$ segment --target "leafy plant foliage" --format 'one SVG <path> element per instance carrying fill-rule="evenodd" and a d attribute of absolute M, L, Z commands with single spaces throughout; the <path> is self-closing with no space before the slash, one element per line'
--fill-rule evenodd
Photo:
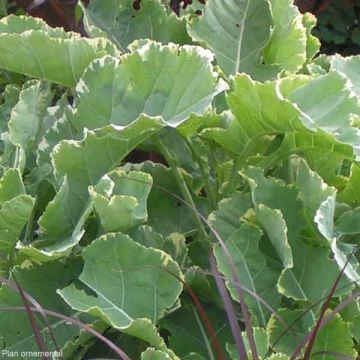
<path fill-rule="evenodd" d="M 159 360 L 244 359 L 289 359 L 318 323 L 322 304 L 330 292 L 334 293 L 312 347 L 312 358 L 330 359 L 334 357 L 353 359 L 359 356 L 360 320 L 359 310 L 360 260 L 357 250 L 360 237 L 360 57 L 316 56 L 320 45 L 311 32 L 317 20 L 310 14 L 302 15 L 290 0 L 221 0 L 193 1 L 175 15 L 168 1 L 93 0 L 79 4 L 88 37 L 51 27 L 38 18 L 11 15 L 0 19 L 1 78 L 0 121 L 0 272 L 3 279 L 15 282 L 43 309 L 77 319 L 108 338 L 132 359 Z M 23 304 L 21 297 L 4 283 L 0 289 L 0 351 L 21 360 L 21 351 L 34 351 L 27 359 L 36 359 L 37 338 L 25 312 L 17 311 Z M 48 351 L 61 350 L 64 359 L 104 358 L 114 356 L 102 343 L 65 320 L 51 318 L 48 324 L 36 313 L 35 320 Z M 344 272 L 334 292 L 333 286 L 340 272 Z M 219 276 L 215 275 L 210 262 L 214 260 Z M 351 305 L 342 309 L 345 299 L 352 299 Z M 235 313 L 235 322 L 227 318 Z"/>

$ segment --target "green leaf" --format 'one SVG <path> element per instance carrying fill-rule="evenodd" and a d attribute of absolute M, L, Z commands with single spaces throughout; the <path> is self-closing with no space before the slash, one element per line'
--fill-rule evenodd
<path fill-rule="evenodd" d="M 11 115 L 11 111 L 18 101 L 19 97 L 20 91 L 19 87 L 13 84 L 8 84 L 3 91 L 0 96 L 1 101 L 0 110 L 0 130 L 3 131 L 7 128 L 7 123 L 9 120 Z"/>
<path fill-rule="evenodd" d="M 51 92 L 48 84 L 37 81 L 28 81 L 24 86 L 19 96 L 19 100 L 12 110 L 10 120 L 8 124 L 10 140 L 16 145 L 20 146 L 24 149 L 25 153 L 32 151 L 40 140 L 40 137 L 43 130 L 43 121 L 47 107 L 49 106 L 53 96 Z"/>
<path fill-rule="evenodd" d="M 331 58 L 330 63 L 331 69 L 338 71 L 346 77 L 351 85 L 352 90 L 355 92 L 358 97 L 360 97 L 360 78 L 358 70 L 360 63 L 360 56 L 353 56 L 345 58 L 337 54 Z"/>
<path fill-rule="evenodd" d="M 160 350 L 156 350 L 152 348 L 149 348 L 141 354 L 141 360 L 171 360 L 172 358 L 166 353 Z"/>
<path fill-rule="evenodd" d="M 182 307 L 160 321 L 160 327 L 165 329 L 170 333 L 169 342 L 169 346 L 181 359 L 186 358 L 192 354 L 190 353 L 195 353 L 205 359 L 217 359 L 214 353 L 209 339 L 209 335 L 195 307 L 190 301 L 183 299 L 182 303 Z M 232 336 L 225 313 L 211 304 L 201 303 L 202 306 L 213 327 L 220 342 L 224 349 L 226 343 L 232 340 Z"/>
<path fill-rule="evenodd" d="M 29 246 L 27 250 L 34 256 L 34 252 L 43 259 L 54 256 L 56 252 L 60 256 L 77 244 L 83 233 L 82 227 L 92 208 L 88 191 L 88 186 L 97 184 L 101 177 L 116 167 L 130 151 L 161 128 L 162 124 L 159 119 L 143 116 L 126 127 L 109 126 L 93 131 L 85 132 L 85 137 L 82 141 L 65 140 L 59 143 L 54 149 L 52 156 L 57 178 L 61 186 L 53 201 L 49 203 L 40 220 L 41 230 L 40 239 L 47 241 L 44 245 L 39 244 L 39 249 Z"/>
<path fill-rule="evenodd" d="M 128 164 L 123 168 L 127 171 L 131 170 L 140 171 L 150 174 L 153 179 L 154 184 L 148 198 L 148 224 L 157 232 L 165 236 L 175 233 L 186 235 L 196 229 L 192 213 L 187 206 L 177 199 L 179 196 L 182 200 L 182 195 L 177 185 L 171 170 L 163 165 L 158 163 L 156 164 L 149 161 L 139 164 Z M 184 172 L 185 179 L 191 184 L 191 178 Z"/>
<path fill-rule="evenodd" d="M 300 110 L 303 123 L 311 129 L 319 128 L 334 136 L 339 142 L 352 146 L 356 155 L 358 156 L 359 136 L 359 130 L 352 126 L 353 115 L 360 114 L 360 107 L 359 102 L 352 92 L 348 88 L 346 79 L 337 72 L 333 71 L 326 75 L 318 77 L 310 81 L 305 85 L 298 88 L 289 94 L 289 99 L 295 103 Z M 311 98 L 307 95 L 311 93 Z"/>
<path fill-rule="evenodd" d="M 334 194 L 323 201 L 316 214 L 315 221 L 321 234 L 327 239 L 331 247 L 334 258 L 340 269 L 344 269 L 344 274 L 352 281 L 360 283 L 360 264 L 355 254 L 353 254 L 353 250 L 355 249 L 356 245 L 344 243 L 341 238 L 343 234 L 342 232 L 337 230 L 334 226 L 334 222 L 336 194 Z M 351 220 L 353 221 L 358 219 L 357 212 L 354 212 L 356 218 Z"/>
<path fill-rule="evenodd" d="M 339 202 L 344 202 L 352 206 L 359 206 L 360 204 L 360 195 L 358 190 L 360 183 L 360 166 L 355 163 L 351 166 L 350 176 L 349 174 L 348 180 L 345 187 L 342 192 L 340 192 L 337 198 Z"/>
<path fill-rule="evenodd" d="M 81 269 L 81 262 L 72 260 L 63 263 L 59 262 L 48 263 L 40 266 L 36 265 L 25 268 L 17 267 L 13 269 L 16 278 L 23 290 L 29 294 L 39 303 L 42 308 L 60 313 L 66 316 L 72 316 L 77 319 L 80 315 L 74 312 L 56 293 L 57 288 L 65 286 L 70 282 L 74 280 Z M 19 354 L 13 358 L 21 360 L 24 356 L 20 356 L 21 351 L 35 352 L 39 351 L 33 331 L 26 312 L 22 312 L 0 311 L 0 341 L 1 339 L 0 351 L 4 349 L 9 351 L 18 352 Z M 61 349 L 66 342 L 79 334 L 79 327 L 68 324 L 65 320 L 63 320 L 48 316 L 48 319 L 57 342 Z M 10 307 L 23 306 L 23 302 L 19 294 L 5 285 L 4 284 L 0 290 L 0 307 Z M 36 313 L 34 313 L 39 328 L 47 348 L 50 351 L 56 351 L 55 347 L 48 330 L 44 323 Z M 10 280 L 13 284 L 15 279 L 11 276 Z M 29 356 L 30 360 L 37 358 Z"/>
<path fill-rule="evenodd" d="M 144 247 L 138 244 L 126 235 L 119 233 L 112 233 L 104 236 L 92 242 L 82 253 L 85 264 L 83 271 L 79 278 L 80 283 L 76 282 L 58 292 L 74 309 L 89 313 L 100 318 L 121 331 L 140 338 L 152 344 L 155 342 L 150 338 L 155 335 L 150 330 L 142 329 L 135 320 L 150 322 L 147 328 L 151 329 L 151 321 L 155 324 L 163 315 L 165 311 L 175 303 L 182 289 L 182 285 L 170 272 L 179 277 L 182 276 L 178 266 L 167 254 L 161 251 Z"/>
<path fill-rule="evenodd" d="M 26 223 L 30 220 L 30 215 L 32 211 L 34 203 L 34 199 L 30 196 L 25 194 L 25 191 L 19 171 L 14 169 L 8 169 L 0 180 L 0 247 L 1 253 L 0 264 L 0 270 L 3 270 L 6 262 L 11 266 L 14 259 L 12 258 L 16 243 L 20 236 Z"/>
<path fill-rule="evenodd" d="M 218 210 L 213 211 L 209 216 L 208 220 L 214 227 L 223 240 L 228 239 L 241 225 L 241 218 L 246 212 L 246 211 L 252 207 L 251 199 L 248 194 L 240 193 L 234 193 L 231 197 L 223 199 L 218 205 Z"/>
<path fill-rule="evenodd" d="M 261 328 L 253 328 L 254 339 L 256 346 L 257 351 L 260 358 L 263 358 L 267 352 L 269 346 L 268 341 L 268 337 L 266 332 L 265 329 Z M 226 348 L 232 360 L 237 360 L 239 355 L 236 346 L 231 344 L 227 344 Z M 242 332 L 242 334 L 244 341 L 245 348 L 249 358 L 251 358 L 251 350 L 246 334 L 246 332 Z"/>
<path fill-rule="evenodd" d="M 312 35 L 313 28 L 316 26 L 317 21 L 315 16 L 311 13 L 307 13 L 303 14 L 302 19 L 303 24 L 306 29 L 306 33 L 307 37 L 306 42 L 306 52 L 307 62 L 311 61 L 315 55 L 319 52 L 321 46 L 320 41 L 316 36 Z"/>
<path fill-rule="evenodd" d="M 259 250 L 259 241 L 262 235 L 262 231 L 257 227 L 252 225 L 244 224 L 228 238 L 225 243 L 228 250 L 232 257 L 241 285 L 247 288 L 276 308 L 280 303 L 280 297 L 276 288 L 276 284 L 280 273 L 273 270 L 268 266 L 266 256 Z M 227 281 L 227 285 L 233 298 L 238 301 L 238 297 L 235 285 L 233 283 L 231 271 L 226 257 L 220 245 L 215 245 L 214 252 L 219 269 L 225 276 Z M 266 310 L 261 302 L 250 295 L 245 294 L 245 299 L 251 311 L 256 315 L 259 326 L 266 326 L 268 320 L 270 316 L 268 308 Z"/>
<path fill-rule="evenodd" d="M 327 249 L 308 245 L 303 240 L 302 232 L 308 227 L 304 215 L 304 205 L 299 198 L 299 190 L 293 185 L 288 185 L 277 179 L 265 178 L 262 171 L 257 168 L 250 168 L 243 172 L 250 181 L 255 211 L 258 219 L 266 231 L 272 244 L 277 255 L 284 269 L 279 279 L 277 286 L 280 293 L 296 300 L 315 302 L 330 290 L 339 272 L 337 265 L 330 257 Z M 315 272 L 319 275 L 315 278 L 310 274 Z M 260 212 L 265 208 L 265 213 Z M 314 319 L 316 316 L 311 312 Z"/>
<path fill-rule="evenodd" d="M 166 46 L 153 42 L 146 42 L 143 46 L 130 54 L 122 57 L 121 62 L 116 58 L 108 56 L 93 62 L 85 72 L 77 86 L 77 98 L 75 102 L 76 111 L 71 121 L 77 129 L 95 129 L 109 124 L 118 125 L 126 125 L 135 120 L 143 113 L 149 116 L 161 116 L 169 127 L 176 127 L 188 119 L 191 114 L 203 115 L 211 103 L 213 97 L 225 89 L 227 85 L 222 81 L 218 81 L 218 75 L 212 67 L 213 56 L 210 51 L 197 47 L 192 46 L 180 47 L 174 44 L 170 44 Z"/>
<path fill-rule="evenodd" d="M 73 33 L 67 33 L 63 30 L 59 28 L 53 29 L 46 25 L 43 20 L 11 15 L 0 20 L 0 47 L 3 55 L 0 60 L 0 67 L 7 70 L 42 79 L 67 86 L 74 86 L 77 82 L 85 69 L 93 59 L 101 57 L 107 54 L 116 56 L 118 53 L 114 46 L 104 38 L 91 39 L 81 38 L 80 35 Z"/>
<path fill-rule="evenodd" d="M 263 0 L 234 0 L 228 1 L 225 6 L 222 0 L 208 0 L 202 16 L 198 17 L 193 17 L 188 26 L 189 33 L 193 40 L 204 44 L 214 52 L 218 63 L 227 75 L 234 75 L 239 72 L 251 72 L 256 68 L 260 66 L 261 58 L 261 52 L 269 40 L 272 23 L 271 13 L 269 3 Z"/>
<path fill-rule="evenodd" d="M 147 198 L 150 192 L 152 185 L 152 179 L 150 175 L 140 172 L 131 172 L 127 173 L 120 170 L 116 170 L 101 178 L 97 186 L 89 186 L 89 192 L 94 204 L 95 209 L 99 215 L 103 227 L 106 232 L 113 232 L 120 231 L 124 232 L 135 226 L 146 222 L 148 217 L 147 212 Z M 99 187 L 107 190 L 103 192 L 97 191 Z"/>
<path fill-rule="evenodd" d="M 263 160 L 262 164 L 266 169 L 277 165 L 294 153 L 304 154 L 320 168 L 326 167 L 327 162 L 331 162 L 329 166 L 333 172 L 338 164 L 339 160 L 352 159 L 351 148 L 354 153 L 358 153 L 358 129 L 351 124 L 355 113 L 359 113 L 360 109 L 358 102 L 346 85 L 346 79 L 336 72 L 332 73 L 312 79 L 302 77 L 290 78 L 285 80 L 263 83 L 254 82 L 248 75 L 239 75 L 234 78 L 233 90 L 228 96 L 227 100 L 235 119 L 227 129 L 207 129 L 203 132 L 203 136 L 213 140 L 226 149 L 230 145 L 235 155 L 240 157 L 239 163 L 245 163 L 252 156 L 264 153 L 268 150 L 272 150 L 272 154 Z M 269 146 L 270 141 L 281 141 L 283 136 L 283 142 L 274 152 Z M 331 156 L 334 149 L 337 154 L 337 158 Z M 315 93 L 310 99 L 308 93 Z"/>
<path fill-rule="evenodd" d="M 312 353 L 312 357 L 315 357 L 315 353 L 323 351 L 335 352 L 350 356 L 351 358 L 355 358 L 357 354 L 353 347 L 354 343 L 347 323 L 342 320 L 341 316 L 338 313 L 334 318 L 321 329 L 318 334 L 315 341 Z M 312 328 L 312 326 L 307 316 L 305 316 L 292 327 L 293 333 L 287 332 L 283 338 L 274 346 L 275 350 L 286 354 L 291 355 L 301 340 L 306 336 Z M 283 327 L 278 323 L 276 319 L 273 318 L 269 323 L 267 330 L 270 336 L 270 344 L 272 344 L 279 336 L 283 331 Z M 302 311 L 297 310 L 295 311 L 280 309 L 279 314 L 285 322 L 289 325 L 301 315 Z"/>
<path fill-rule="evenodd" d="M 185 21 L 177 18 L 173 12 L 169 13 L 160 0 L 150 0 L 140 4 L 140 9 L 134 9 L 133 0 L 127 0 L 123 1 L 117 0 L 112 0 L 105 3 L 100 0 L 91 0 L 87 7 L 82 6 L 86 28 L 89 36 L 97 36 L 97 30 L 94 26 L 102 30 L 107 36 L 122 52 L 126 51 L 127 46 L 135 40 L 142 39 L 149 39 L 158 41 L 164 44 L 171 42 L 180 44 L 189 43 L 190 39 L 187 34 Z"/>
<path fill-rule="evenodd" d="M 292 0 L 271 0 L 271 7 L 274 23 L 271 38 L 264 51 L 264 63 L 280 65 L 285 71 L 294 73 L 298 71 L 306 61 L 306 30 L 302 23 L 302 16 Z"/>

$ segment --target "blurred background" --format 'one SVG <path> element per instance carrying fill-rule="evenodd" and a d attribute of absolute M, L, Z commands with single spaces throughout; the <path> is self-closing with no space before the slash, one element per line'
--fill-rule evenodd
<path fill-rule="evenodd" d="M 300 11 L 313 13 L 318 19 L 318 23 L 313 34 L 320 38 L 322 45 L 321 52 L 328 54 L 339 53 L 343 55 L 349 55 L 360 54 L 360 0 L 295 0 L 295 4 L 299 7 Z M 24 13 L 43 18 L 50 26 L 61 26 L 70 31 L 76 31 L 85 35 L 81 20 L 81 13 L 77 5 L 78 0 L 0 0 L 0 17 L 5 16 L 10 13 L 15 13 L 19 14 Z M 163 0 L 167 2 L 174 12 L 179 13 L 179 8 L 184 8 L 194 2 L 199 2 L 204 3 L 205 0 Z M 141 1 L 147 0 L 134 0 L 134 8 L 141 6 Z M 89 1 L 85 0 L 84 3 Z"/>

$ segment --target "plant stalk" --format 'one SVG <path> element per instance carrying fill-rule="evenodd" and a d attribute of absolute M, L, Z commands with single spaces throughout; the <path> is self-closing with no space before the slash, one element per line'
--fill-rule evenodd
<path fill-rule="evenodd" d="M 200 218 L 195 210 L 196 206 L 194 202 L 191 194 L 187 186 L 183 176 L 180 170 L 177 165 L 175 160 L 171 154 L 166 147 L 158 137 L 156 137 L 155 142 L 159 150 L 169 165 L 171 169 L 176 181 L 185 200 L 193 209 L 192 213 L 200 235 L 201 233 L 205 237 L 207 237 L 207 233 Z"/>

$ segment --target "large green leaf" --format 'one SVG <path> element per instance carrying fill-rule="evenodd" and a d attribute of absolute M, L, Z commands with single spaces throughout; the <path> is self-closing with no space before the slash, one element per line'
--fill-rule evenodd
<path fill-rule="evenodd" d="M 52 29 L 43 20 L 11 15 L 0 20 L 0 47 L 2 55 L 0 61 L 0 67 L 7 70 L 42 79 L 52 82 L 68 86 L 74 86 L 78 81 L 84 70 L 93 59 L 101 57 L 107 54 L 118 55 L 117 51 L 113 45 L 107 40 L 102 38 L 90 39 L 82 38 L 78 35 L 74 33 L 67 33 L 60 28 Z"/>
<path fill-rule="evenodd" d="M 300 110 L 302 123 L 310 129 L 320 129 L 334 136 L 338 141 L 353 147 L 355 154 L 359 157 L 358 152 L 360 132 L 352 123 L 353 115 L 360 115 L 360 103 L 354 95 L 349 89 L 346 78 L 334 71 L 326 75 L 313 79 L 306 84 L 297 88 L 288 95 L 289 100 L 295 103 Z M 307 95 L 311 93 L 311 98 Z"/>
<path fill-rule="evenodd" d="M 264 62 L 270 64 L 279 64 L 285 71 L 292 72 L 297 72 L 306 61 L 306 29 L 302 23 L 302 16 L 292 0 L 270 0 L 271 8 L 274 21 L 274 26 L 271 38 L 264 51 Z"/>
<path fill-rule="evenodd" d="M 360 76 L 358 71 L 360 64 L 360 56 L 343 57 L 337 54 L 330 59 L 331 69 L 336 70 L 344 75 L 349 81 L 351 85 L 353 91 L 360 97 Z"/>
<path fill-rule="evenodd" d="M 142 142 L 161 128 L 162 124 L 159 119 L 143 116 L 126 127 L 109 126 L 93 131 L 85 132 L 85 137 L 82 141 L 65 140 L 59 143 L 54 149 L 52 156 L 57 178 L 61 185 L 55 197 L 48 205 L 40 220 L 40 239 L 45 241 L 44 244 L 39 243 L 38 248 L 29 245 L 21 250 L 33 256 L 37 254 L 40 258 L 53 257 L 57 252 L 60 256 L 77 244 L 83 234 L 82 227 L 92 207 L 88 190 L 88 186 L 97 184 L 101 177 L 119 165 L 127 154 Z"/>
<path fill-rule="evenodd" d="M 193 18 L 188 26 L 188 31 L 193 40 L 201 42 L 211 49 L 215 54 L 219 64 L 226 74 L 235 74 L 239 72 L 251 72 L 260 65 L 261 59 L 261 52 L 269 40 L 272 20 L 269 3 L 264 0 L 230 0 L 225 3 L 220 0 L 208 0 L 202 16 Z"/>
<path fill-rule="evenodd" d="M 121 51 L 125 52 L 128 45 L 135 40 L 142 39 L 149 39 L 158 41 L 164 44 L 171 42 L 181 44 L 191 42 L 187 34 L 185 21 L 178 19 L 174 13 L 168 13 L 165 7 L 160 0 L 150 0 L 141 3 L 139 9 L 134 9 L 133 0 L 112 0 L 105 2 L 101 0 L 91 0 L 87 7 L 82 7 L 84 15 L 86 29 L 89 35 L 97 36 L 97 28 L 101 29 L 107 36 Z"/>
<path fill-rule="evenodd" d="M 93 62 L 86 71 L 77 86 L 76 112 L 71 120 L 76 129 L 94 129 L 108 124 L 119 125 L 125 125 L 135 120 L 143 113 L 149 116 L 161 116 L 168 126 L 176 127 L 189 118 L 190 114 L 194 113 L 200 115 L 204 114 L 211 103 L 214 96 L 226 88 L 226 84 L 222 81 L 218 81 L 218 75 L 214 70 L 212 64 L 213 56 L 210 51 L 198 47 L 190 46 L 180 47 L 171 43 L 166 46 L 153 42 L 148 42 L 130 54 L 123 56 L 121 62 L 116 58 L 108 56 Z"/>
<path fill-rule="evenodd" d="M 337 265 L 330 257 L 327 248 L 311 246 L 304 242 L 304 231 L 312 228 L 312 224 L 307 223 L 304 214 L 311 202 L 302 203 L 298 189 L 293 185 L 288 185 L 277 179 L 265 178 L 262 171 L 258 168 L 249 168 L 244 173 L 250 183 L 255 210 L 258 220 L 265 229 L 277 255 L 281 262 L 284 269 L 280 277 L 277 285 L 279 292 L 294 299 L 315 302 L 322 298 L 323 294 L 329 292 L 339 272 Z M 316 232 L 310 232 L 311 241 L 315 242 L 319 236 Z M 314 191 L 318 185 L 318 179 L 312 179 Z M 315 278 L 310 275 L 315 272 L 320 275 Z M 262 214 L 264 208 L 268 211 Z M 313 318 L 315 318 L 314 312 L 311 312 Z M 315 241 L 312 237 L 316 236 Z"/>
<path fill-rule="evenodd" d="M 280 296 L 276 288 L 279 273 L 273 270 L 268 266 L 266 256 L 259 250 L 259 241 L 262 235 L 262 231 L 257 227 L 252 225 L 244 224 L 228 238 L 225 243 L 234 263 L 238 277 L 242 286 L 246 287 L 275 308 L 280 304 Z M 238 300 L 237 290 L 233 282 L 232 272 L 229 265 L 227 258 L 219 244 L 215 246 L 214 251 L 219 270 L 225 275 L 227 281 L 227 285 L 233 298 Z M 256 315 L 258 324 L 265 327 L 270 316 L 269 310 L 265 308 L 261 302 L 250 295 L 245 294 L 245 299 L 251 311 Z"/>
<path fill-rule="evenodd" d="M 112 233 L 104 236 L 94 241 L 84 251 L 82 255 L 85 265 L 82 273 L 79 278 L 80 283 L 76 282 L 58 292 L 73 308 L 83 312 L 87 312 L 104 320 L 114 327 L 151 343 L 153 334 L 150 319 L 154 325 L 163 316 L 165 311 L 175 303 L 182 289 L 182 285 L 175 276 L 182 277 L 179 267 L 167 254 L 162 251 L 143 247 L 135 242 L 128 236 L 120 233 Z M 148 330 L 137 325 L 144 321 L 149 321 Z"/>
<path fill-rule="evenodd" d="M 186 235 L 196 229 L 196 224 L 194 224 L 193 215 L 188 207 L 176 197 L 180 197 L 182 200 L 182 195 L 178 187 L 171 169 L 161 164 L 156 164 L 149 161 L 139 164 L 126 164 L 125 170 L 132 170 L 141 171 L 150 174 L 153 179 L 154 184 L 149 195 L 148 202 L 148 224 L 156 231 L 166 236 L 172 233 L 177 233 Z M 191 189 L 191 177 L 184 173 L 185 178 Z M 197 205 L 201 205 L 196 198 L 195 199 Z"/>
<path fill-rule="evenodd" d="M 358 102 L 346 85 L 346 78 L 335 72 L 313 79 L 302 77 L 289 78 L 284 80 L 264 83 L 255 82 L 247 75 L 238 75 L 233 81 L 233 90 L 228 96 L 228 104 L 235 117 L 228 128 L 217 128 L 205 129 L 202 135 L 215 141 L 235 156 L 240 156 L 240 163 L 245 163 L 251 156 L 263 153 L 269 149 L 273 152 L 263 160 L 263 166 L 272 167 L 277 165 L 293 153 L 303 154 L 315 164 L 315 169 L 332 169 L 329 177 L 333 176 L 337 166 L 344 159 L 352 159 L 352 153 L 358 153 L 358 129 L 352 125 L 353 115 L 359 113 L 360 109 Z M 283 140 L 278 147 L 269 148 L 269 140 Z M 310 99 L 308 95 L 310 92 L 315 94 Z"/>

